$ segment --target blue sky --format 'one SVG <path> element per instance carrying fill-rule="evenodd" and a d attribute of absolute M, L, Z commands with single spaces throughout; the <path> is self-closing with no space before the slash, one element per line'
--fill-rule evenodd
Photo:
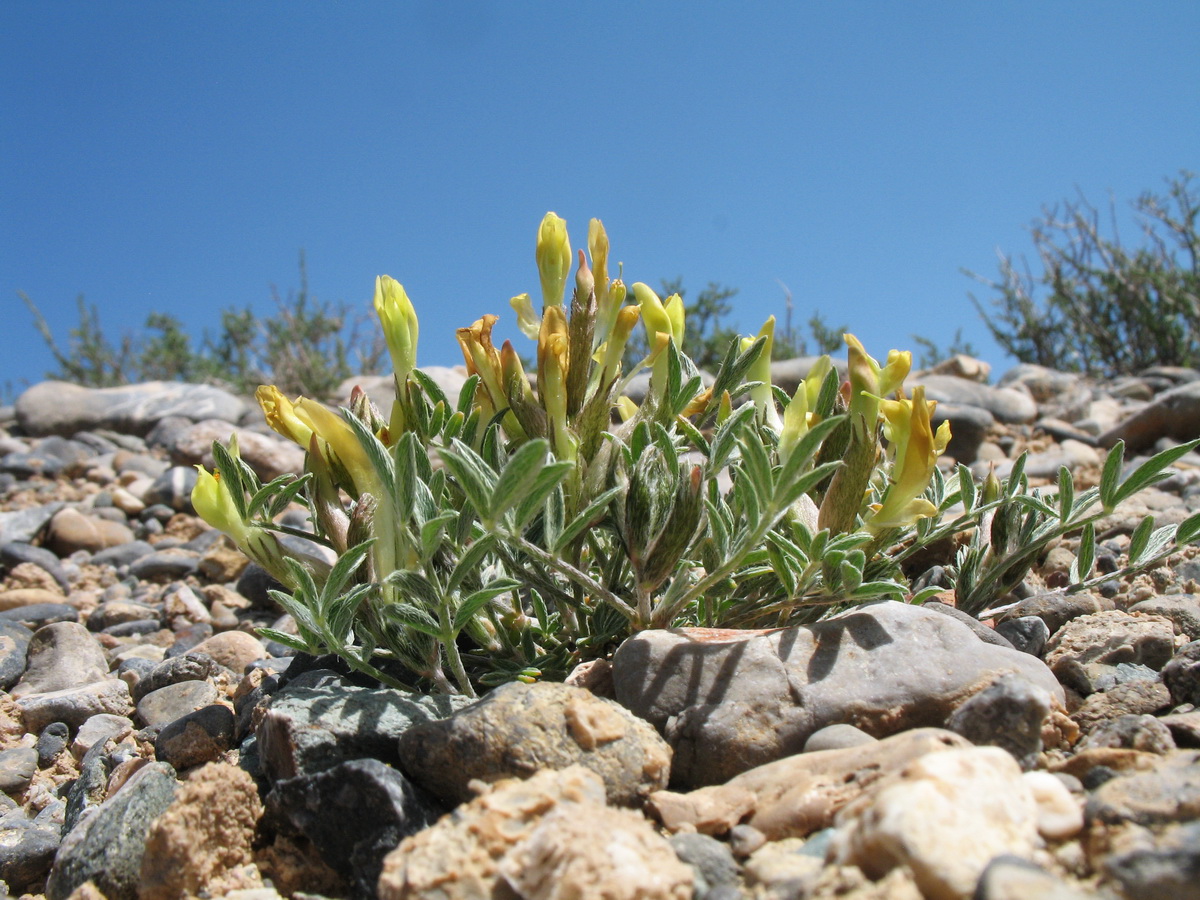
<path fill-rule="evenodd" d="M 389 273 L 405 284 L 421 315 L 420 363 L 461 362 L 452 332 L 488 311 L 503 316 L 498 331 L 522 346 L 507 300 L 523 290 L 538 295 L 532 243 L 540 217 L 551 208 L 567 219 L 575 246 L 583 244 L 590 216 L 603 219 L 628 283 L 681 276 L 694 292 L 711 280 L 740 288 L 733 317 L 747 333 L 784 308 L 783 282 L 792 291 L 798 324 L 818 309 L 831 325 L 848 324 L 878 356 L 921 333 L 947 345 L 958 328 L 1001 371 L 1009 365 L 967 299 L 980 290 L 960 269 L 996 274 L 996 252 L 1030 253 L 1026 227 L 1045 205 L 1082 191 L 1097 204 L 1124 203 L 1183 169 L 1200 169 L 1200 3 L 1019 2 L 503 3 L 33 2 L 2 0 L 0 21 L 0 388 L 38 380 L 53 364 L 16 292 L 27 292 L 65 338 L 82 292 L 112 337 L 139 327 L 152 310 L 175 314 L 196 334 L 215 327 L 226 306 L 272 313 L 271 285 L 284 294 L 298 286 L 297 254 L 306 250 L 311 293 L 368 308 L 375 274 Z"/>

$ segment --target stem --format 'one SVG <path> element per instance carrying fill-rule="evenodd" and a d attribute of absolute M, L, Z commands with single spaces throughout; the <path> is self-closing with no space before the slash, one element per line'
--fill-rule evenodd
<path fill-rule="evenodd" d="M 637 620 L 637 612 L 628 604 L 590 576 L 542 549 L 522 536 L 515 536 L 515 542 L 524 552 L 578 584 L 597 598 L 602 599 L 632 622 Z"/>

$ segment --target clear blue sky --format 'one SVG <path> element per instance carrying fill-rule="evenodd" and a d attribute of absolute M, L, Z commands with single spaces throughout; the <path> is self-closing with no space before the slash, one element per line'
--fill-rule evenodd
<path fill-rule="evenodd" d="M 172 312 L 198 334 L 231 305 L 271 313 L 271 284 L 285 294 L 298 285 L 297 252 L 306 250 L 312 293 L 369 307 L 374 275 L 387 272 L 405 284 L 421 315 L 420 363 L 460 363 L 452 331 L 489 311 L 501 314 L 500 335 L 519 338 L 507 300 L 521 290 L 537 294 L 533 234 L 545 210 L 565 216 L 577 247 L 592 215 L 603 219 L 628 283 L 682 276 L 693 292 L 712 280 L 740 288 L 733 318 L 748 332 L 785 307 L 781 281 L 792 290 L 799 323 L 817 308 L 832 325 L 847 323 L 877 356 L 921 333 L 947 344 L 957 328 L 1001 371 L 1010 364 L 991 340 L 966 296 L 979 289 L 959 268 L 995 275 L 997 251 L 1029 253 L 1027 225 L 1045 205 L 1082 191 L 1096 203 L 1125 202 L 1185 168 L 1200 170 L 1200 5 L 1194 2 L 628 3 L 88 2 L 1 0 L 0 27 L 0 387 L 38 380 L 53 365 L 16 293 L 28 292 L 65 339 L 82 292 L 112 337 L 141 326 L 150 311 Z"/>

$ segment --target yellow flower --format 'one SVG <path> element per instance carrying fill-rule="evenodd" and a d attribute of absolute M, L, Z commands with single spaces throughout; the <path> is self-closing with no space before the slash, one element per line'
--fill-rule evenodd
<path fill-rule="evenodd" d="M 930 420 L 937 403 L 925 400 L 924 386 L 916 386 L 912 400 L 903 398 L 892 400 L 876 398 L 884 419 L 884 434 L 889 443 L 890 481 L 882 503 L 874 505 L 865 525 L 873 532 L 913 524 L 917 519 L 936 515 L 936 507 L 922 496 L 928 485 L 938 458 L 950 440 L 949 422 L 944 422 L 935 433 Z"/>
<path fill-rule="evenodd" d="M 772 387 L 770 367 L 773 347 L 775 320 L 774 316 L 769 316 L 756 337 L 743 337 L 740 346 L 743 353 L 751 347 L 757 339 L 766 337 L 766 341 L 758 357 L 747 371 L 747 380 L 762 383 L 751 389 L 751 396 L 763 421 L 777 432 L 781 430 L 782 426 L 775 403 Z"/>
<path fill-rule="evenodd" d="M 273 385 L 260 385 L 255 394 L 268 425 L 277 433 L 293 441 L 307 452 L 313 432 L 311 428 L 296 415 L 294 405 Z"/>
<path fill-rule="evenodd" d="M 656 341 L 656 334 L 662 333 L 670 336 L 674 335 L 672 320 L 665 309 L 661 300 L 653 289 L 644 283 L 638 282 L 632 286 L 634 297 L 640 309 L 642 321 L 645 327 L 648 343 L 653 347 Z"/>
<path fill-rule="evenodd" d="M 315 434 L 318 453 L 327 464 L 338 463 L 350 478 L 357 493 L 370 493 L 378 499 L 382 491 L 373 467 L 359 440 L 347 422 L 340 416 L 316 401 L 301 397 L 294 403 L 295 416 Z"/>
<path fill-rule="evenodd" d="M 550 423 L 557 455 L 562 459 L 575 459 L 575 442 L 568 429 L 567 418 L 567 377 L 569 366 L 569 337 L 566 317 L 561 306 L 549 306 L 544 310 L 542 327 L 538 342 L 538 393 Z"/>
<path fill-rule="evenodd" d="M 848 363 L 851 389 L 850 412 L 861 414 L 862 427 L 873 431 L 879 415 L 879 398 L 887 397 L 900 388 L 911 367 L 911 352 L 893 350 L 889 352 L 886 365 L 881 367 L 877 361 L 867 353 L 859 340 L 853 334 L 844 334 L 844 339 L 848 347 Z"/>
<path fill-rule="evenodd" d="M 597 306 L 597 321 L 594 339 L 597 345 L 606 339 L 614 323 L 616 314 L 621 303 L 611 303 L 607 265 L 609 250 L 609 241 L 602 222 L 597 217 L 589 221 L 588 238 L 588 248 L 594 280 L 594 289 Z"/>
<path fill-rule="evenodd" d="M 544 306 L 561 306 L 563 302 L 565 283 L 572 261 L 572 254 L 565 221 L 553 212 L 547 212 L 538 229 L 535 255 L 540 277 Z"/>
<path fill-rule="evenodd" d="M 664 302 L 663 307 L 671 326 L 671 334 L 677 348 L 682 349 L 685 332 L 685 311 L 681 295 L 674 293 Z"/>
<path fill-rule="evenodd" d="M 528 338 L 536 340 L 541 326 L 541 319 L 534 311 L 530 297 L 528 293 L 523 293 L 510 298 L 510 305 L 517 314 L 518 327 Z"/>
<path fill-rule="evenodd" d="M 613 327 L 605 343 L 602 365 L 602 384 L 608 384 L 617 373 L 629 338 L 640 316 L 640 308 L 632 305 L 623 307 L 618 311 Z"/>
<path fill-rule="evenodd" d="M 415 367 L 419 327 L 416 312 L 402 285 L 390 276 L 377 276 L 375 287 L 374 306 L 380 319 L 398 383 L 402 383 L 407 375 Z"/>
<path fill-rule="evenodd" d="M 208 524 L 226 534 L 241 546 L 245 542 L 248 534 L 248 527 L 241 517 L 228 486 L 223 483 L 218 472 L 210 472 L 202 466 L 196 465 L 198 476 L 191 495 L 192 504 L 197 514 Z M 230 448 L 236 451 L 236 445 Z"/>

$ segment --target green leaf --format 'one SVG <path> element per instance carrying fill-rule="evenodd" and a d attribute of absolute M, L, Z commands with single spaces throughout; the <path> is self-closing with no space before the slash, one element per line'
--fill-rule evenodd
<path fill-rule="evenodd" d="M 1175 536 L 1176 542 L 1181 546 L 1189 544 L 1195 541 L 1200 535 L 1200 511 L 1186 518 L 1178 527 Z"/>
<path fill-rule="evenodd" d="M 299 637 L 274 629 L 266 627 L 260 627 L 255 630 L 260 638 L 273 641 L 298 651 L 319 655 L 321 648 L 317 646 L 311 645 Z"/>
<path fill-rule="evenodd" d="M 1081 533 L 1079 550 L 1076 558 L 1071 565 L 1069 576 L 1072 583 L 1077 583 L 1083 581 L 1090 575 L 1095 559 L 1095 532 L 1093 523 L 1088 522 L 1083 528 Z"/>
<path fill-rule="evenodd" d="M 801 477 L 789 486 L 781 487 L 775 499 L 776 506 L 781 510 L 785 510 L 798 500 L 803 495 L 815 487 L 828 477 L 842 465 L 841 461 L 835 460 L 818 466 Z"/>
<path fill-rule="evenodd" d="M 455 633 L 461 631 L 469 620 L 494 598 L 502 594 L 510 592 L 522 586 L 521 582 L 508 578 L 502 578 L 490 583 L 485 587 L 475 591 L 464 599 L 455 612 L 452 625 Z"/>
<path fill-rule="evenodd" d="M 470 575 L 478 575 L 483 567 L 485 558 L 492 550 L 497 538 L 493 535 L 487 534 L 474 541 L 463 554 L 452 571 L 447 584 L 447 593 L 453 594 L 458 591 L 461 585 L 465 583 Z"/>
<path fill-rule="evenodd" d="M 872 581 L 863 583 L 849 593 L 849 597 L 855 600 L 864 600 L 882 596 L 891 596 L 895 599 L 903 601 L 906 591 L 905 586 L 893 581 Z"/>
<path fill-rule="evenodd" d="M 536 515 L 546 500 L 553 497 L 561 482 L 574 467 L 574 463 L 563 460 L 549 463 L 541 470 L 525 495 L 520 499 L 513 513 L 513 526 L 518 530 L 525 528 Z M 561 514 L 558 522 L 561 528 Z M 561 501 L 561 491 L 557 491 L 559 496 Z M 547 543 L 552 543 L 547 536 Z"/>
<path fill-rule="evenodd" d="M 438 384 L 428 375 L 419 369 L 415 368 L 409 371 L 410 377 L 419 384 L 422 390 L 429 399 L 430 403 L 435 406 L 440 403 L 449 406 L 449 400 Z"/>
<path fill-rule="evenodd" d="M 416 603 L 428 609 L 439 609 L 442 602 L 442 595 L 430 580 L 422 573 L 410 570 L 397 570 L 386 577 L 383 583 L 393 585 L 404 594 L 410 603 Z"/>
<path fill-rule="evenodd" d="M 689 442 L 701 453 L 707 457 L 710 451 L 708 440 L 703 435 L 700 429 L 695 426 L 691 421 L 685 418 L 679 417 L 675 423 L 677 429 L 684 437 Z"/>
<path fill-rule="evenodd" d="M 1103 468 L 1099 486 L 1101 502 L 1106 512 L 1111 512 L 1117 504 L 1116 499 L 1120 475 L 1123 467 L 1124 455 L 1124 441 L 1118 441 L 1108 453 Z"/>
<path fill-rule="evenodd" d="M 270 499 L 269 506 L 262 512 L 262 518 L 273 520 L 285 510 L 309 484 L 313 477 L 312 473 L 306 473 L 284 487 Z M 268 488 L 264 487 L 251 500 L 251 518 L 255 515 L 253 507 L 255 501 L 262 497 Z"/>
<path fill-rule="evenodd" d="M 350 427 L 368 459 L 385 492 L 390 496 L 395 495 L 395 467 L 389 452 L 364 423 L 345 408 L 341 408 L 340 412 Z"/>
<path fill-rule="evenodd" d="M 710 472 L 714 473 L 723 468 L 736 446 L 739 435 L 755 414 L 755 408 L 753 404 L 744 404 L 732 413 L 728 419 L 719 427 L 712 440 L 710 447 L 708 467 Z"/>
<path fill-rule="evenodd" d="M 969 469 L 965 465 L 960 463 L 957 469 L 959 494 L 965 512 L 969 514 L 974 508 L 977 495 L 975 482 Z"/>
<path fill-rule="evenodd" d="M 466 417 L 470 415 L 473 410 L 476 391 L 480 381 L 480 376 L 477 374 L 471 374 L 467 379 L 460 390 L 456 406 L 456 410 L 461 413 Z"/>
<path fill-rule="evenodd" d="M 1014 462 L 1008 478 L 1004 482 L 1004 496 L 1009 499 L 1014 498 L 1022 488 L 1024 481 L 1024 472 L 1029 455 L 1028 451 L 1023 451 Z"/>
<path fill-rule="evenodd" d="M 341 593 L 358 568 L 362 564 L 375 541 L 374 537 L 349 549 L 341 555 L 330 571 L 321 592 L 323 597 L 335 597 Z"/>
<path fill-rule="evenodd" d="M 557 553 L 565 546 L 569 544 L 586 529 L 602 519 L 609 505 L 614 498 L 625 490 L 624 485 L 618 485 L 602 493 L 595 498 L 568 524 L 564 528 L 555 544 L 549 548 L 552 552 Z"/>
<path fill-rule="evenodd" d="M 1132 533 L 1127 553 L 1130 565 L 1136 567 L 1143 556 L 1155 525 L 1155 521 L 1153 515 L 1146 515 Z"/>
<path fill-rule="evenodd" d="M 1135 493 L 1168 477 L 1167 467 L 1200 445 L 1200 440 L 1179 445 L 1160 452 L 1142 464 L 1117 488 L 1111 493 L 1112 507 L 1116 506 Z M 1105 495 L 1102 479 L 1101 490 L 1102 499 Z M 1105 470 L 1107 474 L 1108 464 L 1106 460 Z M 1109 509 L 1106 501 L 1105 506 Z"/>
<path fill-rule="evenodd" d="M 774 492 L 774 480 L 769 459 L 762 443 L 754 432 L 750 432 L 743 435 L 740 442 L 742 467 L 752 482 L 761 498 L 770 498 Z"/>
<path fill-rule="evenodd" d="M 770 542 L 766 545 L 772 569 L 782 585 L 788 597 L 795 596 L 797 589 L 797 580 L 796 575 L 787 559 L 774 542 Z"/>
<path fill-rule="evenodd" d="M 425 610 L 413 604 L 404 602 L 389 604 L 383 608 L 384 617 L 418 632 L 440 640 L 446 639 L 440 626 L 435 617 Z"/>
<path fill-rule="evenodd" d="M 827 418 L 808 430 L 796 444 L 779 474 L 777 482 L 781 485 L 788 485 L 818 452 L 825 439 L 847 418 L 843 415 Z"/>
<path fill-rule="evenodd" d="M 565 503 L 563 491 L 556 481 L 545 500 L 545 514 L 543 520 L 543 527 L 546 545 L 555 545 L 562 530 L 565 516 Z"/>
<path fill-rule="evenodd" d="M 452 511 L 438 515 L 422 523 L 420 531 L 420 541 L 422 557 L 425 561 L 431 559 L 442 542 L 441 537 L 445 526 L 457 519 L 458 514 Z"/>
<path fill-rule="evenodd" d="M 394 461 L 395 498 L 396 514 L 401 522 L 406 522 L 412 517 L 415 497 L 414 486 L 418 479 L 416 462 L 417 438 L 413 432 L 404 432 L 397 441 L 392 450 Z"/>
<path fill-rule="evenodd" d="M 456 439 L 452 443 L 450 447 L 439 448 L 439 453 L 447 468 L 454 477 L 467 500 L 477 512 L 481 519 L 489 520 L 496 475 L 478 454 L 467 445 Z"/>
<path fill-rule="evenodd" d="M 493 521 L 503 516 L 505 512 L 523 498 L 533 486 L 546 463 L 549 455 L 549 442 L 540 438 L 527 442 L 517 449 L 504 466 L 498 478 L 492 496 L 492 505 L 490 517 Z"/>

